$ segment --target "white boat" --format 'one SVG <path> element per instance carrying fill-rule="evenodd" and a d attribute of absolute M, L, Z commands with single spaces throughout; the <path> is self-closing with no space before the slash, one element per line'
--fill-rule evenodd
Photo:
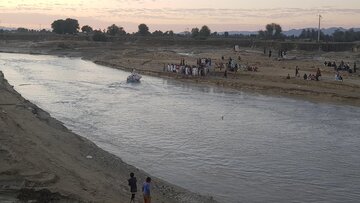
<path fill-rule="evenodd" d="M 134 71 L 127 77 L 127 82 L 130 83 L 139 83 L 141 78 L 143 77 Z"/>

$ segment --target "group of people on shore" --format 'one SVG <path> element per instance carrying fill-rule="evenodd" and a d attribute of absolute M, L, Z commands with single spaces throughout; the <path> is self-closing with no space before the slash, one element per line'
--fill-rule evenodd
<path fill-rule="evenodd" d="M 280 49 L 279 51 L 278 49 L 278 58 L 286 58 L 287 54 L 287 51 L 285 50 Z"/>
<path fill-rule="evenodd" d="M 353 67 L 352 69 L 350 63 L 346 63 L 342 60 L 338 66 L 335 61 L 333 62 L 329 61 L 325 61 L 324 64 L 327 67 L 333 67 L 335 71 L 346 71 L 350 73 L 356 73 L 357 69 L 356 64 L 357 66 L 356 62 L 354 62 Z"/>
<path fill-rule="evenodd" d="M 336 72 L 335 75 L 335 80 L 338 81 L 343 81 L 343 79 L 339 72 Z"/>
<path fill-rule="evenodd" d="M 303 78 L 305 80 L 310 80 L 319 81 L 322 75 L 321 72 L 320 68 L 318 68 L 315 74 L 310 74 L 312 73 L 308 74 L 304 73 Z M 338 81 L 343 81 L 343 77 L 341 75 L 339 71 L 336 71 L 335 76 L 335 80 Z M 298 66 L 296 66 L 295 71 L 295 77 L 300 77 L 300 70 Z M 288 74 L 287 79 L 291 79 L 290 74 Z"/>
<path fill-rule="evenodd" d="M 279 49 L 278 52 L 278 58 L 281 59 L 286 59 L 287 57 L 287 50 L 285 49 Z M 273 51 L 270 49 L 266 49 L 268 48 L 264 47 L 263 52 L 263 54 L 269 56 L 267 57 L 271 58 L 273 54 L 272 55 Z"/>
<path fill-rule="evenodd" d="M 184 61 L 186 60 L 182 58 L 179 64 L 164 64 L 163 71 L 166 72 L 170 72 L 183 75 L 190 76 L 205 76 L 209 74 L 212 67 L 212 59 L 210 58 L 198 58 L 197 61 L 196 65 L 189 65 Z M 255 66 L 250 66 L 246 65 L 242 66 L 239 62 L 241 61 L 241 57 L 239 54 L 238 58 L 238 62 L 230 56 L 227 60 L 223 55 L 221 58 L 221 62 L 215 63 L 215 68 L 218 68 L 221 72 L 223 68 L 224 70 L 224 77 L 227 78 L 227 73 L 230 72 L 236 72 L 241 69 L 239 68 L 244 68 L 245 71 L 257 72 L 259 67 Z"/>
<path fill-rule="evenodd" d="M 309 75 L 305 73 L 304 72 L 303 79 L 306 80 L 312 80 L 319 81 L 321 76 L 321 72 L 320 68 L 318 68 L 315 74 L 311 74 L 311 72 Z M 296 65 L 295 72 L 295 77 L 300 77 L 300 68 L 297 66 Z M 292 78 L 290 76 L 290 74 L 288 74 L 287 79 L 288 79 Z"/>
<path fill-rule="evenodd" d="M 226 73 L 228 71 L 233 72 L 237 72 L 243 68 L 243 70 L 253 72 L 258 72 L 258 67 L 256 66 L 242 65 L 240 64 L 241 58 L 240 54 L 238 57 L 238 62 L 236 62 L 236 60 L 231 57 L 230 56 L 228 60 L 223 56 L 220 58 L 222 59 L 220 63 L 216 63 L 216 67 L 220 69 L 220 71 L 224 68 Z M 224 75 L 225 77 L 225 74 Z"/>
<path fill-rule="evenodd" d="M 306 73 L 303 75 L 303 79 L 306 80 L 312 80 L 319 81 L 321 76 L 321 72 L 320 68 L 318 68 L 315 74 L 311 74 L 311 72 L 308 76 Z M 298 70 L 299 73 L 299 68 L 297 68 Z"/>
<path fill-rule="evenodd" d="M 149 177 L 148 176 L 142 186 L 142 190 L 144 203 L 151 203 L 151 192 L 150 194 L 151 186 L 151 178 Z M 135 203 L 135 196 L 137 192 L 137 180 L 134 174 L 134 173 L 131 172 L 130 175 L 130 179 L 128 179 L 128 184 L 130 188 L 131 196 L 130 203 L 132 202 Z"/>
<path fill-rule="evenodd" d="M 166 72 L 171 72 L 184 75 L 191 76 L 206 76 L 210 71 L 210 70 L 212 63 L 210 58 L 201 58 L 197 59 L 197 65 L 188 65 L 185 61 L 185 59 L 181 59 L 181 60 L 180 64 L 172 64 L 164 65 L 164 67 L 163 71 Z"/>

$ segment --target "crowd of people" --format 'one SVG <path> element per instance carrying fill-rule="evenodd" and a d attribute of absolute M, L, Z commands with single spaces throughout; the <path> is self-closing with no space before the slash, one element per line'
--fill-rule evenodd
<path fill-rule="evenodd" d="M 164 71 L 179 74 L 190 76 L 205 76 L 209 74 L 212 66 L 212 60 L 209 58 L 198 58 L 196 65 L 188 65 L 182 57 L 180 64 L 170 64 L 164 65 Z M 242 61 L 240 55 L 237 61 L 230 57 L 226 60 L 224 56 L 221 56 L 221 61 L 215 64 L 215 68 L 218 68 L 221 72 L 224 68 L 224 77 L 227 78 L 229 72 L 236 72 L 241 69 L 246 71 L 257 72 L 259 67 L 254 66 L 242 65 L 238 62 Z M 350 73 L 356 73 L 357 70 L 355 61 L 352 68 L 349 63 L 346 63 L 343 61 L 340 62 L 338 66 L 336 62 L 325 61 L 324 64 L 327 67 L 333 67 L 336 72 L 335 75 L 335 81 L 343 81 L 343 78 L 340 72 L 342 71 L 346 71 Z M 310 80 L 319 81 L 322 75 L 319 67 L 315 73 L 309 73 L 311 74 L 304 73 L 302 77 L 305 80 Z M 279 50 L 278 54 L 280 58 L 281 57 L 286 57 L 286 50 Z M 295 77 L 301 77 L 300 73 L 300 69 L 297 65 L 295 71 Z M 264 53 L 268 52 L 270 58 L 273 51 L 264 49 Z M 287 79 L 291 79 L 290 74 L 288 74 Z"/>
<path fill-rule="evenodd" d="M 320 68 L 318 68 L 315 74 L 311 74 L 310 72 L 310 74 L 304 73 L 303 78 L 305 80 L 311 80 L 318 81 L 320 80 L 322 75 L 321 72 Z M 341 75 L 339 71 L 336 71 L 335 76 L 335 80 L 338 81 L 343 81 L 343 77 Z M 295 77 L 300 77 L 300 70 L 298 66 L 296 66 L 295 71 Z M 290 74 L 288 74 L 286 78 L 289 79 L 290 79 Z"/>
<path fill-rule="evenodd" d="M 315 74 L 311 74 L 310 72 L 310 74 L 304 73 L 303 78 L 305 80 L 313 80 L 318 81 L 320 80 L 322 75 L 321 72 L 320 68 L 318 68 Z M 300 77 L 300 69 L 297 65 L 295 68 L 295 77 Z M 290 74 L 288 74 L 287 79 L 290 79 Z"/>
<path fill-rule="evenodd" d="M 333 62 L 329 61 L 325 61 L 324 64 L 327 67 L 333 67 L 335 71 L 346 71 L 350 73 L 356 73 L 357 69 L 356 64 L 356 62 L 354 62 L 353 67 L 352 69 L 350 63 L 346 63 L 343 61 L 340 62 L 338 66 L 334 60 Z"/>
<path fill-rule="evenodd" d="M 191 76 L 206 76 L 210 71 L 212 64 L 212 62 L 210 58 L 200 58 L 198 59 L 197 60 L 197 65 L 188 65 L 185 61 L 185 59 L 181 59 L 181 60 L 180 64 L 172 64 L 164 65 L 164 71 L 167 72 L 171 72 L 184 75 Z"/>
<path fill-rule="evenodd" d="M 223 68 L 224 69 L 226 70 L 224 71 L 237 72 L 242 69 L 245 71 L 256 72 L 258 71 L 258 67 L 256 66 L 242 65 L 240 64 L 241 58 L 241 56 L 238 56 L 238 62 L 232 58 L 230 56 L 228 60 L 227 61 L 223 55 L 222 57 L 222 62 L 218 63 L 216 63 L 216 67 L 219 68 L 220 72 Z"/>
<path fill-rule="evenodd" d="M 163 70 L 165 72 L 170 72 L 178 74 L 180 74 L 188 76 L 205 76 L 209 74 L 213 64 L 212 63 L 212 59 L 210 58 L 198 58 L 197 61 L 196 65 L 188 65 L 182 57 L 179 64 L 170 64 L 164 65 Z M 224 76 L 226 79 L 228 71 L 229 72 L 236 72 L 241 68 L 246 71 L 257 72 L 259 67 L 255 66 L 245 66 L 240 65 L 241 58 L 242 57 L 238 56 L 238 61 L 230 57 L 226 60 L 224 56 L 221 57 L 221 62 L 215 63 L 215 68 L 218 68 L 221 72 L 223 68 L 224 70 Z"/>

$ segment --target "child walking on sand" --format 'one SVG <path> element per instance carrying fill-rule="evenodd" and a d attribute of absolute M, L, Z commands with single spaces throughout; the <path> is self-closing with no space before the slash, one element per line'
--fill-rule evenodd
<path fill-rule="evenodd" d="M 146 178 L 146 182 L 143 183 L 142 190 L 144 198 L 144 203 L 151 203 L 150 187 L 151 179 L 152 178 L 148 177 Z"/>
<path fill-rule="evenodd" d="M 135 195 L 137 191 L 137 180 L 135 176 L 134 178 L 134 173 L 131 172 L 130 175 L 130 179 L 128 179 L 128 185 L 130 186 L 131 198 L 130 203 L 133 202 L 135 203 Z"/>

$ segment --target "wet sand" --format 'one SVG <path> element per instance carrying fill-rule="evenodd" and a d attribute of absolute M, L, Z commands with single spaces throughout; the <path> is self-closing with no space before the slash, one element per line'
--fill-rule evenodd
<path fill-rule="evenodd" d="M 130 172 L 135 172 L 138 182 L 138 189 L 149 174 L 125 163 L 119 158 L 101 149 L 87 139 L 73 133 L 52 117 L 49 114 L 23 98 L 9 85 L 0 71 L 0 202 L 34 201 L 39 202 L 128 202 L 130 195 L 127 180 Z M 153 202 L 185 202 L 216 202 L 209 198 L 201 196 L 156 178 L 152 176 L 153 180 L 152 192 Z M 141 202 L 141 195 L 139 191 L 137 202 Z"/>

